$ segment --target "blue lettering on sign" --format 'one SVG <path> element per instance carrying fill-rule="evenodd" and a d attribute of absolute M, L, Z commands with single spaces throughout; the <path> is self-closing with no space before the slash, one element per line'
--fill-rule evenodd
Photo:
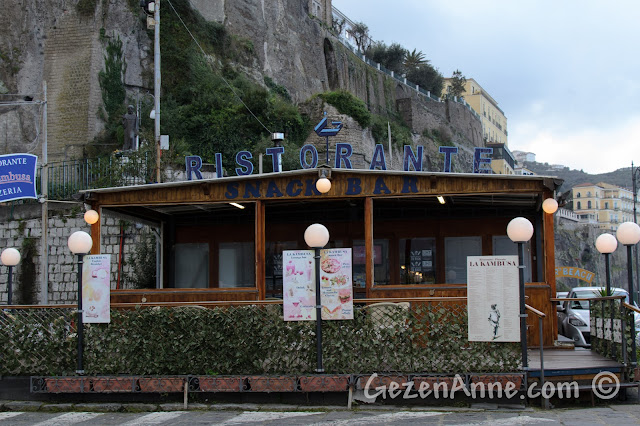
<path fill-rule="evenodd" d="M 271 155 L 272 157 L 273 172 L 280 172 L 282 171 L 279 166 L 280 162 L 279 160 L 282 153 L 284 153 L 284 147 L 271 147 L 266 149 L 266 155 Z"/>
<path fill-rule="evenodd" d="M 347 188 L 346 195 L 357 195 L 361 193 L 362 191 L 360 178 L 347 178 Z"/>
<path fill-rule="evenodd" d="M 187 179 L 192 181 L 192 174 L 196 174 L 195 175 L 197 179 L 204 179 L 200 171 L 202 166 L 202 160 L 200 156 L 185 156 L 186 169 Z"/>
<path fill-rule="evenodd" d="M 0 203 L 17 199 L 30 198 L 37 199 L 35 182 L 37 157 L 31 154 L 11 154 L 0 156 Z"/>
<path fill-rule="evenodd" d="M 473 173 L 492 173 L 491 164 L 491 158 L 486 156 L 492 154 L 493 150 L 492 148 L 482 148 L 476 147 L 474 154 Z"/>
<path fill-rule="evenodd" d="M 457 154 L 458 152 L 458 148 L 456 147 L 450 147 L 443 146 L 439 147 L 439 152 L 445 154 L 444 164 L 444 168 L 443 171 L 447 173 L 451 171 L 451 158 L 452 154 Z"/>
<path fill-rule="evenodd" d="M 352 145 L 345 143 L 336 143 L 336 149 L 335 168 L 340 168 L 343 161 L 346 169 L 352 169 L 352 165 L 350 160 L 350 156 L 351 156 L 353 152 Z"/>
<path fill-rule="evenodd" d="M 423 146 L 419 145 L 417 147 L 418 152 L 416 156 L 413 151 L 412 147 L 408 145 L 404 145 L 404 152 L 403 171 L 410 171 L 410 164 L 413 165 L 415 171 L 422 171 L 423 150 Z"/>
<path fill-rule="evenodd" d="M 243 196 L 243 198 L 252 198 L 250 197 L 258 198 L 261 196 L 260 191 L 260 186 L 261 182 L 255 182 L 255 186 L 253 182 L 246 182 L 245 187 L 245 192 Z"/>
<path fill-rule="evenodd" d="M 305 196 L 321 195 L 321 193 L 317 190 L 314 179 L 306 179 L 305 182 Z"/>
<path fill-rule="evenodd" d="M 232 182 L 234 183 L 229 183 L 227 186 L 227 190 L 225 193 L 225 197 L 228 199 L 233 199 L 237 198 L 239 194 L 238 192 L 238 188 L 239 184 L 236 182 Z"/>
<path fill-rule="evenodd" d="M 387 186 L 386 185 L 383 178 L 379 176 L 376 180 L 373 194 L 379 194 L 384 192 L 386 194 L 390 194 L 391 192 Z"/>
<path fill-rule="evenodd" d="M 313 145 L 307 144 L 301 148 L 300 153 L 300 163 L 303 169 L 313 168 L 317 167 L 318 161 L 318 153 L 316 148 Z M 306 156 L 307 152 L 311 152 L 312 157 L 311 159 L 311 163 L 306 163 Z"/>
<path fill-rule="evenodd" d="M 222 158 L 222 154 L 220 153 L 216 153 L 215 155 L 216 169 L 216 174 L 217 178 L 221 178 L 223 177 Z"/>
<path fill-rule="evenodd" d="M 387 170 L 386 165 L 386 161 L 383 146 L 382 144 L 376 144 L 372 160 L 369 169 L 373 171 L 376 167 L 380 167 L 383 170 Z"/>
<path fill-rule="evenodd" d="M 279 197 L 281 197 L 285 195 L 280 191 L 275 182 L 271 180 L 268 183 L 266 195 L 264 195 L 268 198 Z"/>
<path fill-rule="evenodd" d="M 239 176 L 252 174 L 254 166 L 248 159 L 252 158 L 252 154 L 248 151 L 241 151 L 236 154 L 236 163 L 242 168 L 236 168 L 235 170 L 237 175 Z"/>
<path fill-rule="evenodd" d="M 410 193 L 416 193 L 418 192 L 417 185 L 417 178 L 415 177 L 410 177 L 404 176 L 403 179 L 403 186 L 401 192 L 401 193 L 405 194 Z"/>
<path fill-rule="evenodd" d="M 295 197 L 299 195 L 302 191 L 302 182 L 298 179 L 294 179 L 287 184 L 286 189 L 286 194 L 291 197 Z M 293 188 L 296 187 L 295 189 Z"/>

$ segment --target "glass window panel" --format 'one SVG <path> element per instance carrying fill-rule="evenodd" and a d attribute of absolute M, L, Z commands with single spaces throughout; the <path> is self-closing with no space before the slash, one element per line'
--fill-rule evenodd
<path fill-rule="evenodd" d="M 282 272 L 283 268 L 282 259 L 282 252 L 286 250 L 297 250 L 297 241 L 274 242 L 270 241 L 266 245 L 266 259 L 265 257 L 266 280 L 265 284 L 267 297 L 271 297 L 282 298 L 283 285 L 282 278 Z"/>
<path fill-rule="evenodd" d="M 467 256 L 480 256 L 482 253 L 482 240 L 480 236 L 474 236 L 472 237 L 449 237 L 445 238 L 445 259 L 446 283 L 455 284 L 462 284 L 467 282 Z"/>
<path fill-rule="evenodd" d="M 435 255 L 436 246 L 435 245 L 435 238 L 414 238 L 412 239 L 399 239 L 399 246 L 400 278 L 400 284 L 432 284 L 436 282 Z"/>
<path fill-rule="evenodd" d="M 518 255 L 517 244 L 510 240 L 508 236 L 493 236 L 493 255 Z M 525 282 L 532 282 L 531 255 L 531 246 L 530 241 L 524 244 L 524 265 L 525 263 L 524 276 Z"/>
<path fill-rule="evenodd" d="M 255 287 L 255 275 L 254 242 L 229 242 L 219 244 L 219 288 L 240 287 Z"/>
<path fill-rule="evenodd" d="M 374 285 L 388 285 L 390 282 L 389 255 L 388 257 L 389 243 L 388 239 L 374 239 L 374 246 L 373 250 L 374 258 Z M 353 240 L 353 279 L 354 287 L 360 287 L 364 289 L 366 277 L 366 270 L 365 249 L 364 240 Z"/>
<path fill-rule="evenodd" d="M 174 280 L 176 288 L 209 288 L 209 247 L 208 243 L 189 243 L 185 244 L 175 244 L 175 275 Z"/>

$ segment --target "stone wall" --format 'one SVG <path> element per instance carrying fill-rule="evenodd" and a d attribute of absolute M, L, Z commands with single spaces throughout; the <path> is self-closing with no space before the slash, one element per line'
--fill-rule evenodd
<path fill-rule="evenodd" d="M 40 205 L 28 204 L 15 206 L 0 207 L 0 248 L 13 247 L 18 249 L 23 255 L 21 262 L 15 269 L 13 284 L 13 303 L 17 304 L 32 300 L 34 304 L 41 304 L 44 300 L 41 285 L 41 238 L 42 234 Z M 90 226 L 85 223 L 79 204 L 73 208 L 65 207 L 50 207 L 48 222 L 49 267 L 48 303 L 54 304 L 77 303 L 77 259 L 72 255 L 67 246 L 67 239 L 74 232 L 80 230 L 90 233 Z M 145 226 L 139 228 L 111 217 L 101 217 L 102 235 L 101 254 L 111 254 L 111 288 L 116 288 L 120 247 L 120 224 L 125 226 L 125 241 L 122 254 L 121 288 L 128 288 L 130 284 L 129 278 L 134 272 L 130 263 L 137 246 L 145 234 L 151 232 L 149 228 Z M 3 266 L 0 275 L 0 304 L 7 302 L 7 270 Z M 35 277 L 25 275 L 24 270 L 29 261 L 35 266 Z M 25 247 L 34 246 L 34 256 L 25 256 Z"/>

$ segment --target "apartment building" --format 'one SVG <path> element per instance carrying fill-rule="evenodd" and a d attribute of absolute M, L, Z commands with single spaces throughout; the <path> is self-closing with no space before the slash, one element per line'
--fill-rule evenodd
<path fill-rule="evenodd" d="M 596 184 L 586 183 L 574 186 L 572 190 L 573 208 L 576 214 L 581 218 L 587 219 L 595 217 L 600 228 L 608 230 L 615 231 L 622 222 L 633 221 L 633 192 L 624 188 L 602 182 Z"/>

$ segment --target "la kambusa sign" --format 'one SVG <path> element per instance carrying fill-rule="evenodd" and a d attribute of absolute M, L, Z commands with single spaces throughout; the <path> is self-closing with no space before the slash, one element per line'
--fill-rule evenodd
<path fill-rule="evenodd" d="M 36 172 L 37 156 L 30 154 L 10 154 L 0 156 L 0 202 L 5 202 L 18 199 L 28 198 L 37 199 L 36 188 Z"/>

